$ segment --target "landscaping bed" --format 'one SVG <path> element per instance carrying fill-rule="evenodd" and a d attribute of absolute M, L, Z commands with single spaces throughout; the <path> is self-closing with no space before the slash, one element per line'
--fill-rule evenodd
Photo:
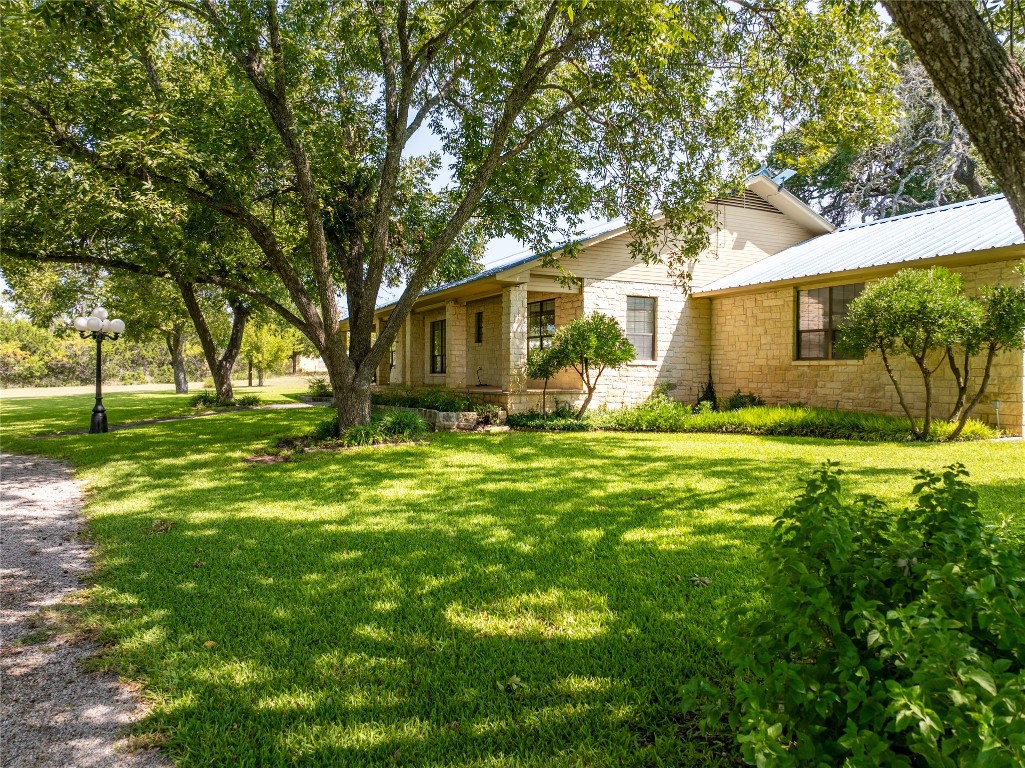
<path fill-rule="evenodd" d="M 729 411 L 695 410 L 688 405 L 664 399 L 656 399 L 632 408 L 617 410 L 597 410 L 578 420 L 565 411 L 543 416 L 537 412 L 510 415 L 506 421 L 511 428 L 544 431 L 596 431 L 742 434 L 781 437 L 810 437 L 845 440 L 904 442 L 913 440 L 907 419 L 867 413 L 808 407 L 803 405 L 747 407 Z M 972 419 L 958 437 L 959 441 L 990 439 L 1001 436 L 998 431 Z M 950 434 L 955 425 L 945 421 L 933 422 L 931 440 L 940 441 Z"/>

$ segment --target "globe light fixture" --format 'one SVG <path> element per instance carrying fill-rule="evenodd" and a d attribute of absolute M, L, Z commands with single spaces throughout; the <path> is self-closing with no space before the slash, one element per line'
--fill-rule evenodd
<path fill-rule="evenodd" d="M 108 428 L 106 412 L 102 402 L 102 343 L 105 339 L 116 340 L 125 331 L 125 323 L 119 319 L 109 319 L 109 314 L 107 310 L 101 307 L 96 307 L 89 316 L 80 316 L 75 318 L 72 324 L 82 338 L 93 338 L 96 342 L 96 386 L 95 403 L 92 413 L 89 432 L 91 434 L 108 432 Z"/>

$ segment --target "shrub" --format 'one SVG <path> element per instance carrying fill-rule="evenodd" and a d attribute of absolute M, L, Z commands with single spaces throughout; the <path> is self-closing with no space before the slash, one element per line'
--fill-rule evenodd
<path fill-rule="evenodd" d="M 468 396 L 443 387 L 390 387 L 372 392 L 372 402 L 376 405 L 386 405 L 415 408 L 419 408 L 449 412 L 465 412 L 473 410 L 474 401 Z"/>
<path fill-rule="evenodd" d="M 390 411 L 382 415 L 377 423 L 379 430 L 383 436 L 408 441 L 420 438 L 430 430 L 426 421 L 416 413 L 409 411 Z"/>
<path fill-rule="evenodd" d="M 318 423 L 311 433 L 311 438 L 316 442 L 323 442 L 339 438 L 339 420 L 336 412 L 331 417 Z"/>
<path fill-rule="evenodd" d="M 429 431 L 427 423 L 418 414 L 407 411 L 392 411 L 381 415 L 375 414 L 370 424 L 351 427 L 343 434 L 339 435 L 339 423 L 337 414 L 319 423 L 310 434 L 310 439 L 316 443 L 327 443 L 340 440 L 341 445 L 347 447 L 366 446 L 394 442 L 409 442 L 421 438 Z"/>
<path fill-rule="evenodd" d="M 757 407 L 765 405 L 764 400 L 751 391 L 745 394 L 738 388 L 734 393 L 724 400 L 720 407 L 720 410 L 731 411 L 736 411 L 746 408 Z"/>
<path fill-rule="evenodd" d="M 308 382 L 307 389 L 307 394 L 312 397 L 320 398 L 331 397 L 333 393 L 330 385 L 328 381 L 325 377 L 311 377 Z"/>
<path fill-rule="evenodd" d="M 703 405 L 707 403 L 707 407 L 704 412 L 717 410 L 718 402 L 710 369 L 708 381 L 700 394 L 695 405 L 695 412 L 699 412 Z"/>
<path fill-rule="evenodd" d="M 218 400 L 216 391 L 210 389 L 205 389 L 190 398 L 190 405 L 194 408 L 204 407 L 209 408 L 222 406 L 224 404 Z"/>
<path fill-rule="evenodd" d="M 685 706 L 702 710 L 702 728 L 716 727 L 727 715 L 749 764 L 784 766 L 1025 765 L 1025 723 L 1021 715 L 1025 694 L 1025 563 L 1019 544 L 1008 539 L 1003 528 L 984 524 L 962 465 L 950 466 L 940 475 L 924 471 L 915 477 L 914 503 L 902 513 L 893 514 L 876 498 L 843 494 L 837 468 L 827 465 L 810 479 L 802 496 L 776 520 L 764 561 L 766 587 L 764 604 L 738 614 L 727 627 L 720 648 L 736 672 L 732 692 L 723 692 L 701 679 L 686 685 Z"/>
<path fill-rule="evenodd" d="M 578 420 L 572 415 L 551 413 L 546 416 L 536 411 L 532 411 L 524 413 L 509 414 L 506 419 L 506 425 L 518 429 L 553 431 L 588 431 L 593 429 L 588 420 Z"/>
<path fill-rule="evenodd" d="M 260 397 L 255 394 L 243 394 L 235 397 L 234 402 L 235 405 L 241 407 L 258 407 L 262 402 Z"/>
<path fill-rule="evenodd" d="M 472 408 L 477 415 L 477 424 L 481 426 L 498 424 L 500 420 L 501 410 L 496 404 L 483 402 L 485 403 L 475 403 Z"/>

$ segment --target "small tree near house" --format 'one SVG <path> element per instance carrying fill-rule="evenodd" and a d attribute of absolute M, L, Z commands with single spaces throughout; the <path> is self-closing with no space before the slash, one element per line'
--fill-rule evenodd
<path fill-rule="evenodd" d="M 550 378 L 554 377 L 559 371 L 567 367 L 560 350 L 554 346 L 549 346 L 533 348 L 528 351 L 527 360 L 523 370 L 528 379 L 543 380 L 541 407 L 542 417 L 547 415 L 546 405 L 547 389 Z"/>
<path fill-rule="evenodd" d="M 879 352 L 885 369 L 897 393 L 900 404 L 911 424 L 912 432 L 918 440 L 929 439 L 933 417 L 933 377 L 946 362 L 954 374 L 959 393 L 950 419 L 958 422 L 948 439 L 959 436 L 971 412 L 981 399 L 989 382 L 991 367 L 996 354 L 1003 349 L 1022 348 L 1025 329 L 1025 289 L 1006 286 L 986 287 L 978 299 L 964 295 L 962 277 L 941 267 L 929 269 L 906 269 L 866 289 L 851 305 L 837 346 L 842 353 L 863 358 L 870 350 Z M 922 378 L 924 398 L 921 422 L 916 416 L 892 368 L 893 357 L 911 356 Z M 970 395 L 972 356 L 986 352 L 983 375 L 975 395 Z"/>
<path fill-rule="evenodd" d="M 979 298 L 974 300 L 980 310 L 972 316 L 973 324 L 967 328 L 960 348 L 948 347 L 946 351 L 948 363 L 956 381 L 958 394 L 950 419 L 957 422 L 950 436 L 951 440 L 959 436 L 973 410 L 983 397 L 990 381 L 992 365 L 997 354 L 1004 350 L 1022 350 L 1025 346 L 1025 283 L 1019 286 L 1001 285 L 984 287 Z M 970 397 L 971 370 L 972 356 L 985 354 L 982 378 L 974 395 Z M 1017 271 L 1025 278 L 1025 263 L 1018 266 Z"/>
<path fill-rule="evenodd" d="M 557 331 L 551 346 L 559 369 L 571 367 L 580 375 L 586 390 L 586 397 L 576 414 L 576 418 L 581 418 L 590 404 L 602 373 L 608 369 L 617 369 L 637 356 L 635 349 L 627 339 L 620 324 L 612 317 L 596 312 L 571 322 Z"/>

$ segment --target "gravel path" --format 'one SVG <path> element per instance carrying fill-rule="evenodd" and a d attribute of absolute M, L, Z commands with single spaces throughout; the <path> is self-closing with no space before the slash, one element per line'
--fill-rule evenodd
<path fill-rule="evenodd" d="M 12 768 L 27 767 L 82 768 L 118 766 L 129 768 L 165 768 L 171 764 L 155 751 L 127 751 L 121 732 L 145 712 L 129 689 L 112 676 L 84 672 L 80 663 L 97 649 L 79 638 L 57 635 L 34 643 L 31 635 L 39 630 L 39 611 L 56 604 L 82 587 L 78 580 L 89 570 L 88 547 L 77 539 L 82 528 L 80 491 L 66 464 L 42 458 L 4 454 L 0 456 L 0 584 L 0 764 Z"/>

